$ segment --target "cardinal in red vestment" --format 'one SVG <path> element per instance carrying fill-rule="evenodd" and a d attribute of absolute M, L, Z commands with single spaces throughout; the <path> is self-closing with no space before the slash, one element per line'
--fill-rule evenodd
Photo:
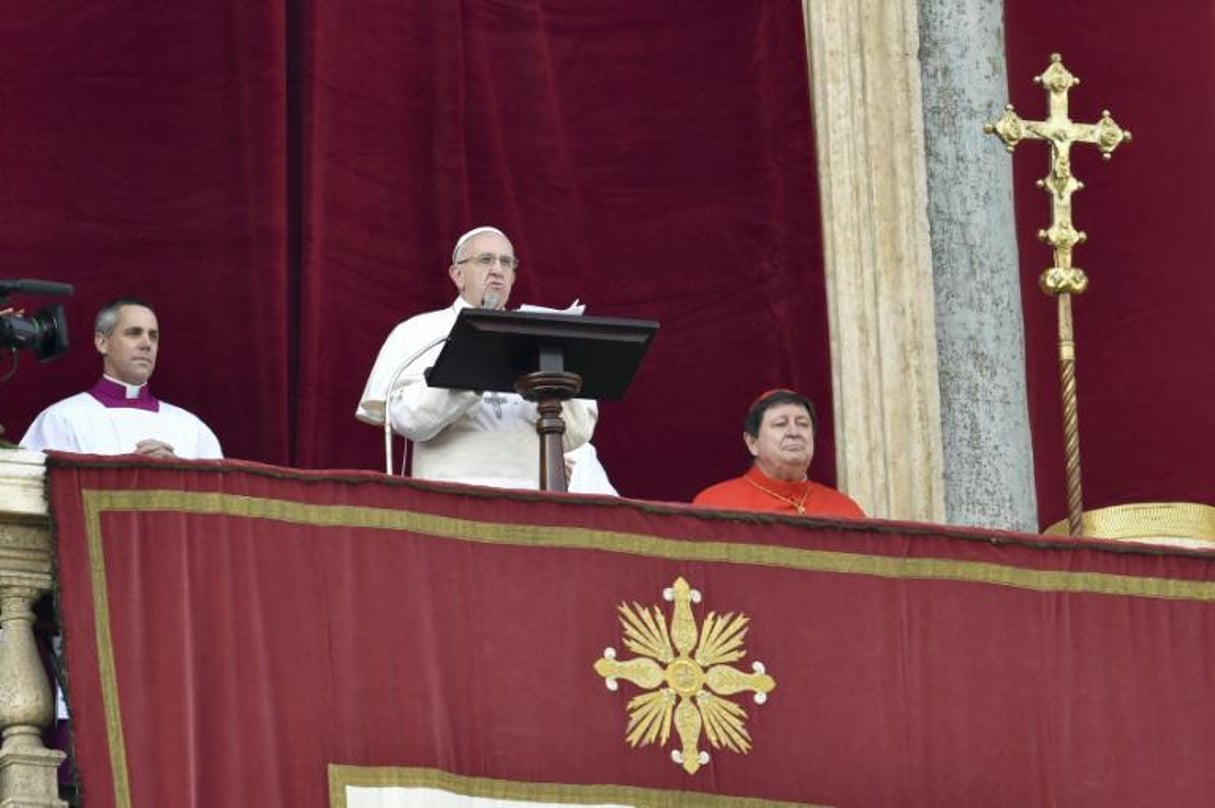
<path fill-rule="evenodd" d="M 753 459 L 752 466 L 741 476 L 715 484 L 701 491 L 693 500 L 693 504 L 708 507 L 851 518 L 865 518 L 864 511 L 850 497 L 832 488 L 810 481 L 806 474 L 813 457 L 816 416 L 812 401 L 793 390 L 775 389 L 763 393 L 751 406 L 744 421 L 743 439 Z"/>

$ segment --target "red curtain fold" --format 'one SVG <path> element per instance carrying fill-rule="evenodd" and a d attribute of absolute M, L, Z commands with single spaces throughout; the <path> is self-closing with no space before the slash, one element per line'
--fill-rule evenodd
<path fill-rule="evenodd" d="M 349 416 L 380 343 L 394 324 L 410 314 L 446 305 L 454 296 L 446 261 L 456 237 L 470 226 L 493 222 L 510 234 L 523 263 L 511 301 L 563 306 L 580 297 L 591 314 L 656 319 L 662 328 L 624 403 L 605 403 L 596 441 L 608 470 L 624 494 L 679 500 L 745 466 L 740 420 L 755 392 L 779 384 L 803 388 L 826 412 L 814 471 L 831 479 L 830 372 L 805 47 L 798 3 L 600 3 L 515 0 L 505 3 L 372 5 L 353 16 L 337 5 L 318 4 L 310 22 L 314 35 L 306 58 L 304 176 L 308 199 L 303 283 L 300 464 L 379 468 L 381 450 L 377 432 L 353 426 Z"/>
<path fill-rule="evenodd" d="M 195 411 L 210 423 L 231 455 L 287 462 L 291 438 L 286 417 L 289 346 L 286 248 L 286 69 L 283 8 L 270 3 L 218 2 L 181 8 L 123 1 L 99 4 L 13 0 L 0 16 L 0 278 L 34 278 L 73 283 L 77 293 L 66 302 L 72 346 L 66 357 L 39 366 L 24 352 L 18 372 L 0 386 L 0 419 L 15 442 L 39 409 L 90 386 L 100 374 L 100 360 L 92 345 L 92 317 L 103 303 L 118 296 L 144 297 L 159 310 L 163 342 L 154 388 L 167 400 Z M 21 296 L 11 302 L 35 310 L 49 300 Z"/>
<path fill-rule="evenodd" d="M 68 303 L 74 346 L 68 357 L 47 366 L 26 367 L 5 387 L 0 416 L 15 440 L 42 406 L 91 384 L 98 370 L 89 320 L 102 301 L 123 292 L 147 296 L 160 312 L 164 342 L 154 387 L 167 400 L 188 407 L 212 424 L 230 457 L 309 467 L 381 468 L 379 434 L 355 421 L 352 414 L 376 351 L 395 322 L 455 297 L 444 268 L 452 243 L 468 227 L 490 221 L 509 231 L 523 262 L 513 301 L 563 306 L 579 296 L 594 314 L 657 319 L 663 327 L 625 403 L 605 403 L 597 444 L 615 483 L 626 495 L 685 500 L 705 485 L 736 474 L 748 462 L 739 435 L 744 408 L 759 390 L 785 384 L 808 392 L 823 410 L 814 474 L 833 479 L 830 374 L 807 69 L 800 2 L 669 3 L 514 0 L 496 3 L 209 3 L 183 12 L 123 1 L 98 7 L 17 1 L 0 18 L 0 80 L 6 93 L 0 135 L 3 274 L 74 282 L 79 291 Z"/>
<path fill-rule="evenodd" d="M 12 0 L 0 17 L 0 241 L 4 276 L 75 282 L 68 308 L 74 350 L 52 365 L 24 364 L 0 389 L 0 417 L 15 440 L 42 406 L 87 386 L 98 373 L 89 320 L 100 302 L 122 292 L 146 296 L 160 309 L 165 343 L 154 385 L 163 397 L 197 412 L 214 427 L 230 456 L 300 466 L 379 468 L 379 437 L 350 416 L 375 350 L 393 322 L 452 297 L 442 258 L 464 227 L 491 220 L 511 231 L 524 261 L 515 299 L 560 306 L 579 295 L 595 314 L 654 317 L 664 326 L 626 402 L 606 404 L 597 443 L 620 489 L 638 498 L 685 499 L 704 484 L 735 474 L 746 462 L 737 437 L 741 411 L 758 390 L 781 384 L 809 391 L 824 413 L 813 475 L 832 480 L 831 397 L 810 113 L 800 3 L 671 3 L 514 0 L 496 3 L 209 3 L 182 11 L 123 1 L 98 5 Z M 1209 250 L 1212 156 L 1183 138 L 1212 128 L 1212 9 L 1203 0 L 1184 0 L 1165 15 L 1135 3 L 1010 4 L 1005 10 L 1011 99 L 1026 118 L 1045 114 L 1044 94 L 1029 81 L 1057 50 L 1085 83 L 1072 92 L 1073 118 L 1091 122 L 1107 106 L 1137 137 L 1104 165 L 1087 146 L 1075 149 L 1075 171 L 1088 187 L 1076 197 L 1076 224 L 1091 237 L 1075 253 L 1093 283 L 1075 302 L 1084 487 L 1089 508 L 1136 501 L 1210 501 L 1212 414 L 1203 404 L 1215 391 L 1203 329 L 1213 313 Z M 1051 256 L 1032 236 L 1049 221 L 1047 203 L 1032 182 L 1046 172 L 1045 146 L 1026 143 L 1015 156 L 1031 414 L 1041 520 L 1051 523 L 1065 514 L 1054 304 L 1035 287 Z M 49 301 L 22 297 L 12 302 L 33 309 Z"/>
<path fill-rule="evenodd" d="M 171 465 L 56 456 L 51 486 L 77 752 L 87 805 L 103 807 L 128 794 L 132 805 L 326 805 L 328 765 L 416 767 L 525 785 L 635 786 L 697 805 L 696 794 L 840 805 L 1209 804 L 1215 797 L 1215 776 L 1200 757 L 1215 741 L 1215 716 L 1206 692 L 1215 644 L 1215 560 L 1210 555 L 1149 551 L 1093 541 L 1054 546 L 1030 537 L 900 525 L 705 513 L 682 507 L 390 481 L 373 473 L 339 475 L 236 464 Z M 701 743 L 711 762 L 691 776 L 669 759 L 676 742 L 633 749 L 625 741 L 628 701 L 643 690 L 625 681 L 612 693 L 592 665 L 612 646 L 621 660 L 639 655 L 625 646 L 617 606 L 634 604 L 672 614 L 661 593 L 680 576 L 702 593 L 692 618 L 741 613 L 749 619 L 740 671 L 760 659 L 777 685 L 763 706 L 739 694 L 753 748 L 743 755 Z"/>

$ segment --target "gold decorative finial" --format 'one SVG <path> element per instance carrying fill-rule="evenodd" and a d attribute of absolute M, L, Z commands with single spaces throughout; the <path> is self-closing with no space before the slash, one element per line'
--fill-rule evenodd
<path fill-rule="evenodd" d="M 698 747 L 702 731 L 714 748 L 726 748 L 745 755 L 751 748 L 751 739 L 745 725 L 746 711 L 726 696 L 752 690 L 755 703 L 762 704 L 776 684 L 760 662 L 753 663 L 750 674 L 729 665 L 747 655 L 742 646 L 749 620 L 743 615 L 709 613 L 699 629 L 692 613 L 692 604 L 701 602 L 701 594 L 680 577 L 662 595 L 675 604 L 669 625 L 660 607 L 622 604 L 617 608 L 624 631 L 624 646 L 640 656 L 620 662 L 614 648 L 608 648 L 593 667 L 613 692 L 622 678 L 646 691 L 630 700 L 626 740 L 631 747 L 668 742 L 673 724 L 681 743 L 670 755 L 690 775 L 709 762 L 709 754 Z"/>
<path fill-rule="evenodd" d="M 1106 109 L 1096 124 L 1083 124 L 1070 121 L 1067 92 L 1081 81 L 1064 66 L 1060 54 L 1053 53 L 1049 67 L 1033 80 L 1047 91 L 1049 116 L 1043 121 L 1025 120 L 1016 114 L 1012 105 L 1008 105 L 998 122 L 985 124 L 984 131 L 999 137 L 1010 153 L 1024 139 L 1047 140 L 1051 145 L 1049 174 L 1035 184 L 1051 196 L 1052 226 L 1038 232 L 1038 238 L 1053 247 L 1053 265 L 1040 275 L 1039 286 L 1044 292 L 1057 298 L 1058 304 L 1060 369 L 1063 393 L 1065 445 L 1068 492 L 1068 518 L 1071 535 L 1081 535 L 1083 509 L 1081 493 L 1075 377 L 1075 350 L 1070 295 L 1084 293 L 1089 280 L 1083 270 L 1072 265 L 1073 249 L 1087 240 L 1087 235 L 1073 226 L 1071 195 L 1085 187 L 1071 172 L 1070 150 L 1072 143 L 1088 143 L 1096 145 L 1107 162 L 1119 145 L 1132 139 L 1131 132 L 1120 127 Z"/>

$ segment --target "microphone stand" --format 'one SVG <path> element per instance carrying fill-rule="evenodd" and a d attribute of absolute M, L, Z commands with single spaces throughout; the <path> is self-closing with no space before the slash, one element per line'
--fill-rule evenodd
<path fill-rule="evenodd" d="M 393 472 L 392 465 L 392 431 L 389 414 L 389 399 L 403 371 L 424 354 L 436 346 L 448 340 L 450 335 L 448 334 L 434 340 L 411 355 L 394 371 L 385 394 L 384 411 L 384 436 L 386 471 L 390 476 Z M 483 294 L 480 308 L 497 309 L 500 305 L 499 295 L 494 291 L 490 290 Z"/>
<path fill-rule="evenodd" d="M 385 394 L 383 419 L 386 474 L 393 475 L 392 446 L 392 429 L 389 411 L 389 402 L 402 373 L 423 355 L 436 346 L 448 340 L 449 335 L 445 335 L 430 342 L 420 349 L 412 354 L 398 366 L 391 377 Z"/>

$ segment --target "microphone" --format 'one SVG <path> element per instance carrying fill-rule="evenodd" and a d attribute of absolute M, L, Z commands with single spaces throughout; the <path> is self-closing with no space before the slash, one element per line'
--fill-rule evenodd
<path fill-rule="evenodd" d="M 397 367 L 391 377 L 384 395 L 384 406 L 383 419 L 386 471 L 389 475 L 393 474 L 392 464 L 392 429 L 389 411 L 389 402 L 392 394 L 402 374 L 407 368 L 437 345 L 444 343 L 449 339 L 449 335 L 445 335 L 430 342 L 412 354 Z"/>
<path fill-rule="evenodd" d="M 389 412 L 389 400 L 401 376 L 405 370 L 434 347 L 443 343 L 449 339 L 449 335 L 445 335 L 430 342 L 404 360 L 395 370 L 390 379 L 385 395 L 383 419 L 385 458 L 385 468 L 387 474 L 393 474 L 392 447 L 392 429 Z M 487 290 L 483 295 L 480 308 L 485 309 L 498 309 L 502 304 L 501 295 L 495 290 Z"/>

